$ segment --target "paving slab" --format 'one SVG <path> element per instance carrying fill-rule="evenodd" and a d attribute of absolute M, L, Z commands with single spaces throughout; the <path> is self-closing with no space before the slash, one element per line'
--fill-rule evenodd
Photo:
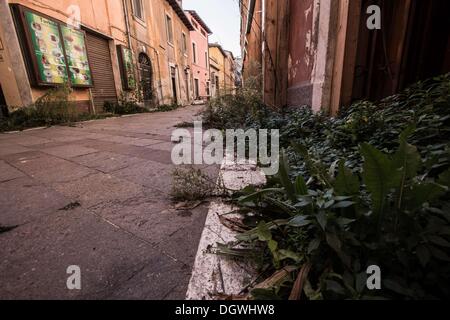
<path fill-rule="evenodd" d="M 98 152 L 80 156 L 72 159 L 72 161 L 78 163 L 87 167 L 92 168 L 105 173 L 109 173 L 115 171 L 126 168 L 132 165 L 145 161 L 144 159 L 129 156 L 110 152 Z"/>
<path fill-rule="evenodd" d="M 31 149 L 23 146 L 11 143 L 1 143 L 0 146 L 0 158 L 5 158 L 5 156 L 13 154 L 22 153 L 27 151 L 31 151 Z"/>
<path fill-rule="evenodd" d="M 59 182 L 75 180 L 96 172 L 85 167 L 80 166 L 72 162 L 40 152 L 32 152 L 23 154 L 18 157 L 11 157 L 7 158 L 8 163 L 25 173 L 29 176 L 42 182 Z"/>
<path fill-rule="evenodd" d="M 142 186 L 120 179 L 108 174 L 98 173 L 74 181 L 51 183 L 52 188 L 74 201 L 79 201 L 86 209 L 101 202 L 116 200 L 124 200 L 138 196 L 144 195 Z"/>
<path fill-rule="evenodd" d="M 22 146 L 31 146 L 48 143 L 52 142 L 52 140 L 40 137 L 34 136 L 30 134 L 23 136 L 22 137 L 11 140 L 9 141 L 11 141 Z"/>
<path fill-rule="evenodd" d="M 145 162 L 138 163 L 117 171 L 112 174 L 119 178 L 129 181 L 154 189 L 164 192 L 167 196 L 170 192 L 172 184 L 172 170 L 176 167 L 172 164 L 166 164 L 154 161 L 148 160 L 143 161 Z"/>
<path fill-rule="evenodd" d="M 80 146 L 76 144 L 72 144 L 70 145 L 66 145 L 43 149 L 42 152 L 56 156 L 60 157 L 61 158 L 67 159 L 75 157 L 92 153 L 99 151 L 97 149 Z"/>
<path fill-rule="evenodd" d="M 0 135 L 0 226 L 19 226 L 0 235 L 0 299 L 182 299 L 185 295 L 195 254 L 207 211 L 207 202 L 189 210 L 177 210 L 170 197 L 172 164 L 170 135 L 176 124 L 185 121 L 192 121 L 201 107 L 195 106 L 164 113 L 144 114 L 79 123 L 75 127 L 59 126 Z M 82 291 L 66 289 L 67 276 L 66 270 L 69 265 L 80 265 L 82 274 Z M 215 174 L 212 166 L 200 166 L 202 170 Z"/>
<path fill-rule="evenodd" d="M 171 156 L 171 152 L 163 150 L 152 149 L 151 146 L 145 147 L 139 147 L 130 145 L 118 144 L 111 148 L 110 151 L 121 154 L 130 155 L 140 158 L 154 161 L 165 164 L 172 164 Z"/>
<path fill-rule="evenodd" d="M 0 183 L 3 182 L 15 179 L 20 177 L 24 177 L 26 175 L 10 165 L 4 161 L 0 159 Z"/>
<path fill-rule="evenodd" d="M 203 226 L 208 212 L 208 204 L 203 204 L 193 209 L 181 210 L 176 210 L 172 213 L 173 219 L 185 220 L 185 223 L 179 223 L 179 229 L 163 239 L 157 246 L 157 248 L 187 265 L 192 268 L 195 258 L 202 231 L 202 229 L 198 228 L 199 225 Z"/>
<path fill-rule="evenodd" d="M 7 226 L 20 225 L 46 215 L 67 205 L 70 201 L 60 193 L 42 184 L 36 180 L 28 177 L 24 177 L 1 183 L 0 184 L 0 225 Z"/>
<path fill-rule="evenodd" d="M 1 244 L 0 249 L 0 299 L 29 299 L 38 297 L 42 299 L 69 299 L 138 298 L 161 299 L 180 281 L 180 273 L 185 271 L 185 267 L 157 251 L 130 234 L 125 233 L 111 225 L 106 224 L 97 217 L 81 209 L 66 211 L 60 211 L 37 222 L 31 223 L 0 235 Z M 68 290 L 66 283 L 68 277 L 67 268 L 71 265 L 78 265 L 81 271 L 81 290 Z"/>
<path fill-rule="evenodd" d="M 173 209 L 173 204 L 166 200 L 143 198 L 139 199 L 134 198 L 129 201 L 114 201 L 101 203 L 88 209 L 90 211 L 119 227 L 127 231 L 132 233 L 150 243 L 156 245 L 170 237 L 179 230 L 187 225 L 195 224 L 196 222 L 193 216 L 183 215 L 179 215 L 177 211 Z"/>

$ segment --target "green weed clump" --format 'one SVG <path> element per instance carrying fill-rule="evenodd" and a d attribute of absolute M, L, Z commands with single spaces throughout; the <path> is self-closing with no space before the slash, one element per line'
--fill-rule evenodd
<path fill-rule="evenodd" d="M 174 110 L 180 107 L 175 103 L 171 103 L 173 104 L 163 104 L 158 106 L 155 111 L 164 112 L 166 112 Z"/>
<path fill-rule="evenodd" d="M 20 130 L 31 127 L 42 126 L 49 126 L 57 124 L 68 123 L 76 121 L 79 115 L 77 113 L 75 103 L 70 98 L 71 89 L 66 84 L 49 90 L 42 96 L 31 106 L 18 109 L 5 117 L 0 119 L 0 131 Z"/>
<path fill-rule="evenodd" d="M 445 299 L 450 297 L 450 173 L 450 74 L 415 84 L 403 92 L 378 102 L 357 102 L 332 119 L 305 107 L 289 110 L 284 113 L 264 109 L 257 116 L 247 118 L 243 127 L 276 128 L 280 130 L 280 143 L 283 148 L 278 175 L 268 178 L 268 184 L 262 188 L 247 187 L 234 195 L 233 200 L 241 209 L 243 220 L 251 230 L 238 235 L 238 243 L 263 254 L 261 267 L 268 280 L 248 293 L 255 299 L 429 299 Z M 381 290 L 369 290 L 366 284 L 368 277 L 367 268 L 374 265 L 381 269 Z M 240 250 L 235 248 L 236 242 L 218 246 L 218 254 L 239 256 Z"/>

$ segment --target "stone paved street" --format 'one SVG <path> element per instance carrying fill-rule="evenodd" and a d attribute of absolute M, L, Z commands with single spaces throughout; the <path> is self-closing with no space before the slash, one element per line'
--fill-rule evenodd
<path fill-rule="evenodd" d="M 189 106 L 172 112 L 144 114 L 80 123 L 73 127 L 61 126 L 0 135 L 0 226 L 5 227 L 17 226 L 14 230 L 0 232 L 0 299 L 24 298 L 141 299 L 183 299 L 185 294 L 208 207 L 207 202 L 190 211 L 176 211 L 169 197 L 172 169 L 170 135 L 176 124 L 185 121 L 192 121 L 202 106 Z M 70 265 L 80 265 L 82 290 L 68 290 L 66 268 Z M 203 167 L 213 178 L 217 173 L 217 166 Z M 77 201 L 81 206 L 69 206 Z"/>

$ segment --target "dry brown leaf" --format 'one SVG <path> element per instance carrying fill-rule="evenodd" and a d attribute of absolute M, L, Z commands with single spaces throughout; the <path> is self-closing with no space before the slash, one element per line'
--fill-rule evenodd
<path fill-rule="evenodd" d="M 281 283 L 290 273 L 298 269 L 297 268 L 296 266 L 285 266 L 285 267 L 277 271 L 271 276 L 255 286 L 254 288 L 259 288 L 263 289 L 266 288 L 270 288 Z"/>
<path fill-rule="evenodd" d="M 228 218 L 223 215 L 218 215 L 220 222 L 226 227 L 234 231 L 242 233 L 243 232 L 245 232 L 249 230 L 248 226 L 247 226 L 243 223 L 242 222 L 241 218 Z"/>
<path fill-rule="evenodd" d="M 291 292 L 289 298 L 289 300 L 300 300 L 301 295 L 305 281 L 306 280 L 311 267 L 311 263 L 307 262 L 309 263 L 304 264 L 300 270 L 300 271 L 295 281 Z"/>
<path fill-rule="evenodd" d="M 250 297 L 247 295 L 249 294 L 239 295 L 230 295 L 222 293 L 217 293 L 213 295 L 213 298 L 219 300 L 250 300 Z"/>
<path fill-rule="evenodd" d="M 191 210 L 197 207 L 205 201 L 199 200 L 197 201 L 185 201 L 177 203 L 174 207 L 177 210 Z"/>

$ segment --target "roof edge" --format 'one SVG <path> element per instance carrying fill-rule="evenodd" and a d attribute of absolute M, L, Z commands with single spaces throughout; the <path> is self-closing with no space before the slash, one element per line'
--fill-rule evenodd
<path fill-rule="evenodd" d="M 184 12 L 182 8 L 176 0 L 166 0 L 171 6 L 178 16 L 189 30 L 192 31 L 194 31 L 195 30 L 188 18 Z"/>
<path fill-rule="evenodd" d="M 211 30 L 201 18 L 195 10 L 184 10 L 189 13 L 190 13 L 195 20 L 197 20 L 197 21 L 210 36 L 213 32 Z"/>

